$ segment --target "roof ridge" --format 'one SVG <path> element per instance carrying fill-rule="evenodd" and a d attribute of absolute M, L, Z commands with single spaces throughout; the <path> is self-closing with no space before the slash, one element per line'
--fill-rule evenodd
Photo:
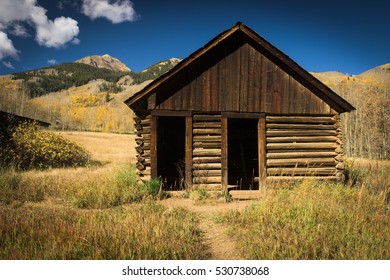
<path fill-rule="evenodd" d="M 125 101 L 126 104 L 130 107 L 167 80 L 178 73 L 187 66 L 200 57 L 237 32 L 238 30 L 246 35 L 248 39 L 266 52 L 262 54 L 269 58 L 286 72 L 289 74 L 294 74 L 294 78 L 300 83 L 338 112 L 349 112 L 355 109 L 355 108 L 331 89 L 316 78 L 280 50 L 265 39 L 252 29 L 239 21 L 231 28 L 222 32 L 213 38 L 202 47 L 192 53 L 169 71 L 155 80 L 144 88 Z"/>

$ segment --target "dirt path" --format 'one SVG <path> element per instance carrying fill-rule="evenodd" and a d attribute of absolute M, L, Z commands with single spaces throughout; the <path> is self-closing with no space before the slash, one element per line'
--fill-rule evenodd
<path fill-rule="evenodd" d="M 175 198 L 170 198 L 162 201 L 162 204 L 168 207 L 184 207 L 197 214 L 199 218 L 200 228 L 204 234 L 206 244 L 210 249 L 212 259 L 219 260 L 236 260 L 245 259 L 237 248 L 235 241 L 227 235 L 227 228 L 223 225 L 215 222 L 214 217 L 218 214 L 234 209 L 241 211 L 252 202 L 240 201 L 229 203 L 215 203 L 195 204 L 191 199 Z"/>

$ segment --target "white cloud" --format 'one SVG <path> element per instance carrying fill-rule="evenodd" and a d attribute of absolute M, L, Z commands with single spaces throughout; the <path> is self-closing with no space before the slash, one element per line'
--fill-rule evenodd
<path fill-rule="evenodd" d="M 36 0 L 1 0 L 0 3 L 0 22 L 6 25 L 16 21 L 25 21 L 29 19 L 31 12 L 31 8 L 36 5 Z"/>
<path fill-rule="evenodd" d="M 1 60 L 5 57 L 12 57 L 16 59 L 18 59 L 19 56 L 18 55 L 19 51 L 15 48 L 12 42 L 8 37 L 7 34 L 2 31 L 0 31 L 0 60 Z"/>
<path fill-rule="evenodd" d="M 35 24 L 36 30 L 36 40 L 38 44 L 43 46 L 50 47 L 59 48 L 72 41 L 78 36 L 79 32 L 78 22 L 72 18 L 66 17 L 58 17 L 54 19 L 54 21 L 48 19 L 46 15 L 46 11 L 44 8 L 37 6 L 33 6 L 31 12 L 31 21 Z"/>
<path fill-rule="evenodd" d="M 72 18 L 66 17 L 58 17 L 53 20 L 48 19 L 47 14 L 47 10 L 40 6 L 38 4 L 36 0 L 0 0 L 0 31 L 6 32 L 5 30 L 9 30 L 10 34 L 23 37 L 28 36 L 26 28 L 22 24 L 28 24 L 33 27 L 36 31 L 35 39 L 40 46 L 59 48 L 64 46 L 68 43 L 80 43 L 77 38 L 79 31 L 78 22 Z M 5 47 L 1 45 L 0 47 L 2 55 L 0 58 L 7 56 L 16 56 L 9 54 L 3 50 Z M 17 52 L 13 46 L 12 42 L 6 37 L 8 40 L 8 47 L 11 43 L 12 48 Z M 3 40 L 5 40 L 3 35 Z"/>
<path fill-rule="evenodd" d="M 37 29 L 36 40 L 38 44 L 43 46 L 50 47 L 59 48 L 63 46 L 69 42 L 74 42 L 78 43 L 78 39 L 76 37 L 79 32 L 79 28 L 76 21 L 71 18 L 59 17 L 53 21 L 49 20 L 45 22 L 41 23 L 37 23 Z"/>
<path fill-rule="evenodd" d="M 4 62 L 1 63 L 6 67 L 10 69 L 15 69 L 11 62 L 2 61 Z"/>
<path fill-rule="evenodd" d="M 20 37 L 29 37 L 29 35 L 26 29 L 23 25 L 16 23 L 15 24 L 11 26 L 10 31 L 9 29 L 10 34 Z"/>
<path fill-rule="evenodd" d="M 112 1 L 106 0 L 83 0 L 82 9 L 83 14 L 84 14 L 92 19 L 95 19 L 100 17 L 105 18 L 115 24 L 120 23 L 127 21 L 135 21 L 138 17 L 133 7 L 133 3 L 128 0 L 116 0 Z"/>
<path fill-rule="evenodd" d="M 50 59 L 47 61 L 49 65 L 53 65 L 57 64 L 57 61 L 54 59 Z"/>

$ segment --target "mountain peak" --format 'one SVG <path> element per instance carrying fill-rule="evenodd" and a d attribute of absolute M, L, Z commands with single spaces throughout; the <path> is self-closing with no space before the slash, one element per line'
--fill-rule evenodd
<path fill-rule="evenodd" d="M 88 56 L 80 59 L 75 62 L 80 63 L 82 63 L 90 65 L 99 68 L 105 68 L 111 70 L 125 72 L 131 72 L 131 69 L 126 66 L 126 65 L 116 58 L 113 57 L 107 54 L 105 54 L 101 56 L 97 55 Z"/>

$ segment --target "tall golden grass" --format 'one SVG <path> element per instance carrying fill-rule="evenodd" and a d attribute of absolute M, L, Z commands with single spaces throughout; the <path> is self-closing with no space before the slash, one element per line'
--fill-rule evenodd
<path fill-rule="evenodd" d="M 159 181 L 152 181 L 147 184 L 137 184 L 134 169 L 128 166 L 112 166 L 108 168 L 55 169 L 48 171 L 31 171 L 22 173 L 11 170 L 0 169 L 0 259 L 205 259 L 209 256 L 202 239 L 195 215 L 184 209 L 178 208 L 167 210 L 154 199 L 159 195 Z"/>
<path fill-rule="evenodd" d="M 208 257 L 201 239 L 201 234 L 196 225 L 196 220 L 193 214 L 184 209 L 175 209 L 168 211 L 153 201 L 149 201 L 141 204 L 113 208 L 106 210 L 82 211 L 67 207 L 59 207 L 54 205 L 40 204 L 36 205 L 28 204 L 12 210 L 1 207 L 0 212 L 1 235 L 0 248 L 0 259 L 155 259 L 203 259 Z"/>
<path fill-rule="evenodd" d="M 161 194 L 158 181 L 152 181 L 146 184 L 137 184 L 135 169 L 130 163 L 134 153 L 128 136 L 112 135 L 102 135 L 90 136 L 85 133 L 72 133 L 68 138 L 83 139 L 86 148 L 92 151 L 92 160 L 104 162 L 85 167 L 22 171 L 0 168 L 0 259 L 208 259 L 210 255 L 200 231 L 197 216 L 186 209 L 180 208 L 165 209 L 157 200 Z M 295 185 L 279 186 L 265 190 L 262 197 L 243 212 L 234 211 L 218 215 L 219 220 L 228 226 L 230 234 L 235 237 L 244 255 L 250 259 L 390 259 L 390 252 L 390 178 L 390 161 L 355 160 L 348 163 L 347 185 L 324 182 L 304 181 Z M 201 198 L 210 195 L 203 189 L 198 189 L 196 197 Z M 108 150 L 102 140 L 113 143 L 117 150 Z M 129 154 L 131 159 L 117 156 L 119 152 Z"/>
<path fill-rule="evenodd" d="M 228 225 L 230 234 L 236 238 L 247 258 L 254 259 L 390 259 L 390 209 L 389 205 L 390 177 L 390 166 L 389 162 L 375 163 L 366 163 L 357 165 L 351 164 L 349 168 L 349 181 L 346 186 L 339 184 L 305 180 L 293 188 L 271 188 L 266 190 L 262 199 L 246 209 L 242 212 L 232 211 L 219 217 L 220 221 Z"/>
<path fill-rule="evenodd" d="M 86 167 L 68 168 L 52 168 L 44 170 L 36 170 L 22 171 L 10 168 L 0 168 L 0 259 L 208 259 L 209 254 L 202 237 L 195 214 L 181 208 L 166 209 L 158 203 L 158 199 L 161 195 L 160 182 L 155 180 L 142 184 L 138 184 L 135 169 L 129 162 L 134 162 L 135 154 L 132 144 L 135 136 L 102 133 L 72 132 L 60 132 L 61 136 L 76 142 L 91 151 L 93 163 Z"/>

